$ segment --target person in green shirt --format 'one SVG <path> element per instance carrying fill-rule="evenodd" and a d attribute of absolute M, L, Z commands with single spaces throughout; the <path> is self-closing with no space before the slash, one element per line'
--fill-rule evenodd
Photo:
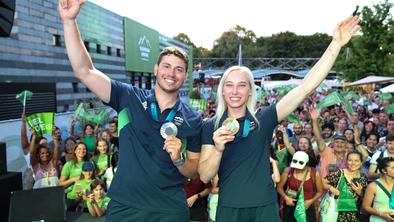
<path fill-rule="evenodd" d="M 72 187 L 71 191 L 67 193 L 67 209 L 72 211 L 73 210 L 77 207 L 85 208 L 86 204 L 85 202 L 86 198 L 90 195 L 91 191 L 91 185 L 92 181 L 95 177 L 94 172 L 94 165 L 93 163 L 89 161 L 85 161 L 82 165 L 82 170 L 81 179 L 76 181 L 74 185 Z"/>
<path fill-rule="evenodd" d="M 71 160 L 66 162 L 66 163 L 63 167 L 60 178 L 59 183 L 59 185 L 64 187 L 66 188 L 73 184 L 81 178 L 82 167 L 83 161 L 88 161 L 87 153 L 85 144 L 81 142 L 75 144 L 74 149 L 74 158 Z"/>
<path fill-rule="evenodd" d="M 96 149 L 92 158 L 92 160 L 94 163 L 96 167 L 96 176 L 102 180 L 104 180 L 103 174 L 104 175 L 109 166 L 109 153 L 108 155 L 109 148 L 109 144 L 106 140 L 102 139 L 99 139 L 97 143 Z"/>
<path fill-rule="evenodd" d="M 90 214 L 94 217 L 100 217 L 104 215 L 105 215 L 110 198 L 106 195 L 105 190 L 105 185 L 103 181 L 96 179 L 91 184 L 91 193 L 87 198 L 87 206 Z"/>

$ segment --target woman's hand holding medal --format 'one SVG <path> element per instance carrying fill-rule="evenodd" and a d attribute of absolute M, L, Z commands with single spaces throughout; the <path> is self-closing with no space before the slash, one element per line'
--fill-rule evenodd
<path fill-rule="evenodd" d="M 225 148 L 225 144 L 234 140 L 235 138 L 235 134 L 238 132 L 239 128 L 239 124 L 237 120 L 233 118 L 227 118 L 223 123 L 221 127 L 216 130 L 213 135 L 213 139 L 215 144 L 215 147 L 217 151 L 222 152 Z"/>

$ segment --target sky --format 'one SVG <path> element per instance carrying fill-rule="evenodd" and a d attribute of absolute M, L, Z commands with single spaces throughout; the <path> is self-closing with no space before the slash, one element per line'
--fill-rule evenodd
<path fill-rule="evenodd" d="M 258 37 L 262 36 L 267 37 L 281 32 L 290 31 L 300 35 L 310 35 L 317 32 L 331 34 L 336 24 L 351 15 L 358 4 L 361 10 L 364 5 L 370 7 L 382 1 L 374 0 L 244 0 L 240 1 L 232 0 L 204 0 L 194 1 L 170 0 L 163 1 L 145 0 L 128 1 L 114 0 L 90 0 L 90 1 L 118 14 L 132 19 L 151 28 L 168 37 L 173 37 L 179 33 L 184 33 L 188 35 L 190 39 L 197 47 L 201 46 L 208 49 L 212 49 L 214 41 L 220 37 L 222 33 L 229 30 L 237 25 L 243 26 L 248 30 L 252 30 Z"/>

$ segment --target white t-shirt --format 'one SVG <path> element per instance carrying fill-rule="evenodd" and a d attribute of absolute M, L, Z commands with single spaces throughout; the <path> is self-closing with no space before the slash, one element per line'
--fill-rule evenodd
<path fill-rule="evenodd" d="M 383 151 L 379 151 L 379 150 L 375 152 L 370 161 L 370 164 L 374 164 L 377 165 L 377 161 L 380 156 L 382 152 Z M 385 150 L 383 154 L 383 158 L 388 157 L 394 157 L 394 154 L 389 154 L 387 150 Z"/>
<path fill-rule="evenodd" d="M 109 167 L 106 171 L 104 175 L 104 178 L 106 178 L 107 191 L 110 187 L 111 183 L 114 176 L 113 170 L 112 167 Z M 117 167 L 114 170 L 116 174 L 117 168 Z"/>

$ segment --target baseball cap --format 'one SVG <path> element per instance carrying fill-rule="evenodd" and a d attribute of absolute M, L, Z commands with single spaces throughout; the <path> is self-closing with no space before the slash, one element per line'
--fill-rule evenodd
<path fill-rule="evenodd" d="M 347 141 L 346 136 L 342 134 L 336 134 L 333 136 L 333 140 L 342 140 Z"/>
<path fill-rule="evenodd" d="M 291 168 L 300 169 L 304 169 L 309 160 L 309 157 L 307 153 L 303 151 L 297 151 L 293 156 L 292 161 L 290 165 Z"/>
<path fill-rule="evenodd" d="M 82 170 L 85 171 L 92 171 L 94 170 L 94 166 L 92 162 L 86 161 L 85 161 L 82 166 Z"/>

